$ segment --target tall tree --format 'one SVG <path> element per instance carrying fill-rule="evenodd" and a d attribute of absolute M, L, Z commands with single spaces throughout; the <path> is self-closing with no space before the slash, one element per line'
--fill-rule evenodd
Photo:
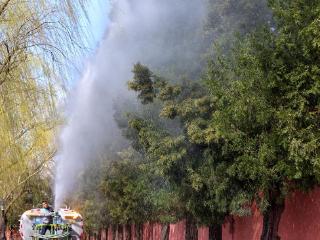
<path fill-rule="evenodd" d="M 225 58 L 217 58 L 209 68 L 207 79 L 212 94 L 219 97 L 219 106 L 213 117 L 212 122 L 216 132 L 237 152 L 237 156 L 227 170 L 238 179 L 252 179 L 252 188 L 256 191 L 254 199 L 259 203 L 259 207 L 264 216 L 264 225 L 261 239 L 278 239 L 278 226 L 284 206 L 284 198 L 294 189 L 308 190 L 318 183 L 317 162 L 319 158 L 318 151 L 319 132 L 318 128 L 319 118 L 316 113 L 319 105 L 319 90 L 317 82 L 318 48 L 316 42 L 315 22 L 319 17 L 319 3 L 315 1 L 270 1 L 275 18 L 276 27 L 259 31 L 235 47 L 231 57 Z"/>
<path fill-rule="evenodd" d="M 223 168 L 219 164 L 226 155 L 222 157 L 222 149 L 219 140 L 215 139 L 211 130 L 204 130 L 208 124 L 211 115 L 215 108 L 215 100 L 209 96 L 205 89 L 199 84 L 186 81 L 181 85 L 171 85 L 165 80 L 153 74 L 149 74 L 149 83 L 154 87 L 148 88 L 150 92 L 144 92 L 139 89 L 144 89 L 138 76 L 144 76 L 144 71 L 150 73 L 148 68 L 138 63 L 133 67 L 134 79 L 129 83 L 129 87 L 140 85 L 140 88 L 131 88 L 138 91 L 140 99 L 144 102 L 144 97 L 148 98 L 148 101 L 155 101 L 160 102 L 161 106 L 160 117 L 170 119 L 179 119 L 181 132 L 171 132 L 164 128 L 160 128 L 154 125 L 154 121 L 138 118 L 132 118 L 130 122 L 130 127 L 136 131 L 135 145 L 137 150 L 145 154 L 147 159 L 155 164 L 157 171 L 174 186 L 175 191 L 181 205 L 180 210 L 183 215 L 190 222 L 202 224 L 216 225 L 220 226 L 215 238 L 221 240 L 221 225 L 228 212 L 228 207 L 226 205 L 231 196 L 225 193 L 218 195 L 216 190 L 210 191 L 211 187 L 204 180 L 211 176 L 211 180 L 218 178 L 219 172 Z M 216 201 L 219 197 L 224 198 L 220 201 Z M 153 96 L 152 100 L 149 96 Z"/>
<path fill-rule="evenodd" d="M 68 57 L 80 50 L 79 28 L 75 27 L 79 21 L 77 11 L 84 8 L 84 1 L 31 1 L 5 0 L 0 2 L 0 23 L 1 27 L 0 48 L 0 134 L 1 141 L 0 146 L 0 199 L 5 202 L 4 214 L 8 215 L 8 219 L 15 219 L 10 214 L 14 214 L 15 204 L 20 204 L 28 192 L 36 189 L 41 185 L 33 187 L 31 183 L 36 183 L 35 179 L 45 180 L 43 175 L 48 172 L 47 168 L 55 152 L 53 137 L 55 127 L 59 124 L 60 120 L 56 110 L 56 101 L 63 92 L 63 79 L 67 75 L 61 64 L 66 64 Z M 43 184 L 43 190 L 47 190 L 46 184 Z"/>

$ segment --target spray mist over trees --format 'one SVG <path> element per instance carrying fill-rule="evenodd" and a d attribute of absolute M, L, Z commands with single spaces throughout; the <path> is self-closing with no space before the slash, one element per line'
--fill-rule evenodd
<path fill-rule="evenodd" d="M 246 216 L 251 214 L 251 205 L 256 203 L 263 216 L 262 240 L 279 239 L 278 229 L 287 194 L 298 189 L 308 190 L 319 184 L 319 89 L 318 78 L 319 38 L 318 23 L 320 6 L 318 1 L 285 0 L 273 1 L 238 0 L 182 1 L 120 1 L 116 2 L 112 14 L 112 23 L 106 37 L 78 87 L 72 102 L 68 122 L 61 135 L 61 149 L 57 158 L 57 172 L 55 189 L 56 205 L 60 205 L 77 185 L 81 185 L 72 200 L 81 207 L 90 229 L 97 230 L 110 224 L 116 227 L 136 224 L 137 237 L 141 240 L 141 225 L 145 222 L 160 222 L 165 225 L 185 218 L 187 226 L 186 239 L 197 239 L 196 225 L 209 225 L 211 239 L 221 239 L 223 222 L 230 216 Z M 132 94 L 126 91 L 126 83 Z"/>
<path fill-rule="evenodd" d="M 200 49 L 202 48 L 203 38 L 201 34 L 205 21 L 206 12 L 204 1 L 193 0 L 189 1 L 155 1 L 141 0 L 137 1 L 121 0 L 114 3 L 111 15 L 111 22 L 105 38 L 101 43 L 94 59 L 90 62 L 84 75 L 74 93 L 70 95 L 70 101 L 67 117 L 67 123 L 62 132 L 60 140 L 60 149 L 56 158 L 57 164 L 55 182 L 55 206 L 59 207 L 72 191 L 79 180 L 78 176 L 89 163 L 103 157 L 108 146 L 119 142 L 119 145 L 124 144 L 114 118 L 114 99 L 125 99 L 130 95 L 127 91 L 126 81 L 131 78 L 131 65 L 140 60 L 158 69 L 169 66 L 177 72 L 194 72 L 198 68 L 196 59 L 200 59 Z M 176 38 L 178 32 L 180 37 Z"/>

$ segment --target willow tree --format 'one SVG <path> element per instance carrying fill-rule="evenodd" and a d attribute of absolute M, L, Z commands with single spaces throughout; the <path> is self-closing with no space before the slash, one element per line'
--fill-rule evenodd
<path fill-rule="evenodd" d="M 31 0 L 27 1 L 5 0 L 0 3 L 0 111 L 0 162 L 0 199 L 5 202 L 5 213 L 9 213 L 16 201 L 32 190 L 31 182 L 36 178 L 41 177 L 48 172 L 43 170 L 49 165 L 55 151 L 52 137 L 60 120 L 56 110 L 56 102 L 63 92 L 63 85 L 68 75 L 67 68 L 71 56 L 80 52 L 84 41 L 81 40 L 80 11 L 85 11 L 85 1 L 51 1 Z"/>

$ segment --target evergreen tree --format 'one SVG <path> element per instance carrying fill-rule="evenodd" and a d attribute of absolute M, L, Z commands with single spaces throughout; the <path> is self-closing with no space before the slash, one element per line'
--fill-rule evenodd
<path fill-rule="evenodd" d="M 255 193 L 245 191 L 251 201 L 253 195 L 264 215 L 264 226 L 261 239 L 278 239 L 277 232 L 281 214 L 284 208 L 284 198 L 294 189 L 309 189 L 318 183 L 317 171 L 319 130 L 317 128 L 319 119 L 316 113 L 319 102 L 316 67 L 318 59 L 315 38 L 311 37 L 310 32 L 314 31 L 314 23 L 318 17 L 319 2 L 314 1 L 270 1 L 275 16 L 276 28 L 260 30 L 236 46 L 229 57 L 219 57 L 210 65 L 206 79 L 213 96 L 218 96 L 218 110 L 213 114 L 212 123 L 216 133 L 226 141 L 231 149 L 237 153 L 227 171 L 233 176 L 239 179 L 250 179 Z"/>

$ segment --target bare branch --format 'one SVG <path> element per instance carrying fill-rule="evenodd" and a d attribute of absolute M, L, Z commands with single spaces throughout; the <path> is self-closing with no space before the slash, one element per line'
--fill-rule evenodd
<path fill-rule="evenodd" d="M 4 13 L 11 0 L 6 0 L 0 7 L 0 16 Z"/>

